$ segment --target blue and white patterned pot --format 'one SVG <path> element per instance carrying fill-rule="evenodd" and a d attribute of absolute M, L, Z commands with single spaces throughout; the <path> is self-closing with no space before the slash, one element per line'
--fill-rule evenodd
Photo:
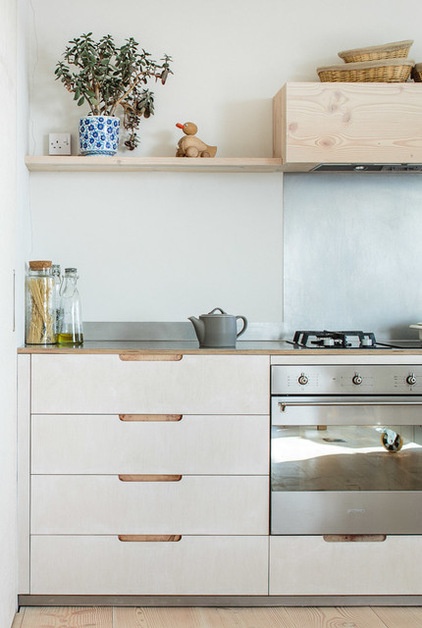
<path fill-rule="evenodd" d="M 120 121 L 119 117 L 109 116 L 91 116 L 80 118 L 79 130 L 80 150 L 81 155 L 113 155 L 117 152 L 119 143 Z"/>

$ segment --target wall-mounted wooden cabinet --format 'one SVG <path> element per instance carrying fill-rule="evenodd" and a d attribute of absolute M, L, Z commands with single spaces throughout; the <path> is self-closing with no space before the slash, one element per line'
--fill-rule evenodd
<path fill-rule="evenodd" d="M 285 84 L 273 99 L 274 157 L 281 158 L 283 171 L 309 171 L 319 164 L 422 164 L 422 83 L 349 83 L 303 82 Z"/>

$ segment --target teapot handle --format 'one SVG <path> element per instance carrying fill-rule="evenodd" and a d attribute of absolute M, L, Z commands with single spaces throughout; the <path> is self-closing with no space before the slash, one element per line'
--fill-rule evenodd
<path fill-rule="evenodd" d="M 248 325 L 247 320 L 244 316 L 236 316 L 236 323 L 239 319 L 243 321 L 243 325 L 242 329 L 238 332 L 236 337 L 238 338 L 241 335 L 246 331 Z"/>
<path fill-rule="evenodd" d="M 218 307 L 216 308 L 214 308 L 211 312 L 207 313 L 210 315 L 213 314 L 218 311 L 222 314 L 227 314 L 222 308 Z"/>

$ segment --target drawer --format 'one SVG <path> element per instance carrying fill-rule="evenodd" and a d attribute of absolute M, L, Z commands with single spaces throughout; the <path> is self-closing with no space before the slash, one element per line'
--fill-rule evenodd
<path fill-rule="evenodd" d="M 181 476 L 163 476 L 123 477 L 124 482 L 117 476 L 60 476 L 32 475 L 31 534 L 240 534 L 268 534 L 269 482 L 266 476 Z"/>
<path fill-rule="evenodd" d="M 387 536 L 384 542 L 327 542 L 320 536 L 272 536 L 270 540 L 270 595 L 420 595 L 422 591 L 422 563 L 414 558 L 422 555 L 422 536 Z"/>
<path fill-rule="evenodd" d="M 118 415 L 32 415 L 32 451 L 31 460 L 32 472 L 36 474 L 116 474 L 123 473 L 145 474 L 245 474 L 256 475 L 269 473 L 269 416 L 245 415 L 241 416 L 225 415 L 124 415 L 121 420 Z"/>
<path fill-rule="evenodd" d="M 136 413 L 199 414 L 269 414 L 269 357 L 244 355 L 190 355 L 178 356 L 180 360 L 127 360 L 116 354 L 109 355 L 79 354 L 45 355 L 32 355 L 32 413 L 103 413 L 107 414 Z"/>
<path fill-rule="evenodd" d="M 207 537 L 186 536 L 175 542 L 123 542 L 112 536 L 33 536 L 31 542 L 31 594 L 68 595 L 77 594 L 108 595 L 268 595 L 268 537 L 227 536 Z"/>

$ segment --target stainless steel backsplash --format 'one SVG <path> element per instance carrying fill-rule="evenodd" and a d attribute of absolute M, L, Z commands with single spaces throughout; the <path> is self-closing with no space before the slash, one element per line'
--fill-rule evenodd
<path fill-rule="evenodd" d="M 318 174 L 309 175 L 295 174 L 284 175 L 284 319 L 286 335 L 297 329 L 361 329 L 365 331 L 374 331 L 379 338 L 417 338 L 417 332 L 408 328 L 410 324 L 422 321 L 422 174 Z"/>

